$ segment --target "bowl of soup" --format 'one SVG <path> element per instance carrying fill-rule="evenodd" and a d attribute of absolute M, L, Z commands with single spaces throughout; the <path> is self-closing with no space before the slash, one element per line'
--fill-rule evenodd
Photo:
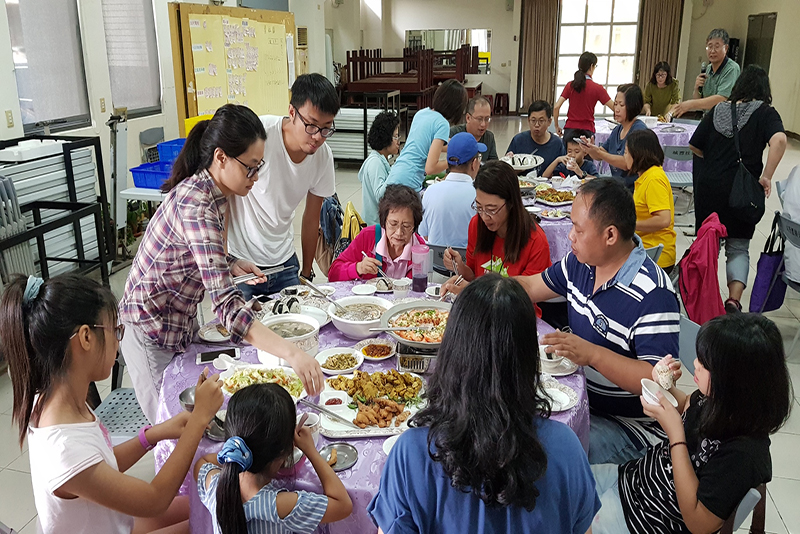
<path fill-rule="evenodd" d="M 319 347 L 319 335 L 320 323 L 312 317 L 304 315 L 291 313 L 267 317 L 261 321 L 265 326 L 284 339 L 295 344 L 299 348 L 313 357 L 317 354 Z"/>
<path fill-rule="evenodd" d="M 379 332 L 370 332 L 369 329 L 379 327 L 381 317 L 393 304 L 386 299 L 375 296 L 347 296 L 336 301 L 344 310 L 337 308 L 334 304 L 330 304 L 327 310 L 335 327 L 345 336 L 351 339 L 358 340 L 376 336 Z"/>

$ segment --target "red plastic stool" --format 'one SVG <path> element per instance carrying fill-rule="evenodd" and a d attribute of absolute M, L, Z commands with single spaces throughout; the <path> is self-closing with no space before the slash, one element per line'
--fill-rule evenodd
<path fill-rule="evenodd" d="M 509 107 L 509 93 L 496 93 L 494 101 L 494 107 L 493 107 L 495 115 L 508 115 Z"/>
<path fill-rule="evenodd" d="M 482 95 L 488 102 L 491 110 L 493 110 L 493 95 L 489 94 L 485 94 L 487 95 Z"/>

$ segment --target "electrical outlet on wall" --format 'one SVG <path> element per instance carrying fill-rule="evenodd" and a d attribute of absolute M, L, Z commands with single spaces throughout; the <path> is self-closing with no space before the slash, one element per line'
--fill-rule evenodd
<path fill-rule="evenodd" d="M 5 113 L 7 125 L 8 128 L 13 128 L 14 126 L 13 114 L 11 110 L 6 110 Z"/>

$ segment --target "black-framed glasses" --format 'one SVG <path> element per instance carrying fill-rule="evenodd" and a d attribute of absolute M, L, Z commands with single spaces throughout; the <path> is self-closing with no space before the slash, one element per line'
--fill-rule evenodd
<path fill-rule="evenodd" d="M 99 325 L 87 325 L 91 328 L 98 328 L 106 330 L 113 330 L 115 336 L 118 342 L 123 339 L 125 331 L 125 324 L 120 324 L 115 326 Z M 78 334 L 77 330 L 69 339 L 73 338 Z"/>
<path fill-rule="evenodd" d="M 486 209 L 477 205 L 474 200 L 471 206 L 474 211 L 480 215 L 484 215 L 490 218 L 494 217 L 498 213 L 499 213 L 506 204 L 504 203 L 499 207 L 495 209 Z"/>
<path fill-rule="evenodd" d="M 306 120 L 301 114 L 296 106 L 293 106 L 298 116 L 303 124 L 305 128 L 305 132 L 309 135 L 315 135 L 318 133 L 320 133 L 322 137 L 327 138 L 331 137 L 336 131 L 335 122 L 333 127 L 320 127 L 312 123 L 306 121 Z"/>
<path fill-rule="evenodd" d="M 247 165 L 236 157 L 234 156 L 233 158 L 247 169 L 247 173 L 246 177 L 249 179 L 256 175 L 263 167 L 265 165 L 265 161 L 262 159 L 257 166 L 253 167 Z"/>

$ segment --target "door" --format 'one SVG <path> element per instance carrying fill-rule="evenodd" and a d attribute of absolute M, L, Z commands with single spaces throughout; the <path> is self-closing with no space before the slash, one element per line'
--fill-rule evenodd
<path fill-rule="evenodd" d="M 743 66 L 747 66 L 752 64 L 756 64 L 764 68 L 768 74 L 769 72 L 770 63 L 773 45 L 777 13 L 762 13 L 764 14 L 750 15 L 748 18 L 748 29 Z"/>

